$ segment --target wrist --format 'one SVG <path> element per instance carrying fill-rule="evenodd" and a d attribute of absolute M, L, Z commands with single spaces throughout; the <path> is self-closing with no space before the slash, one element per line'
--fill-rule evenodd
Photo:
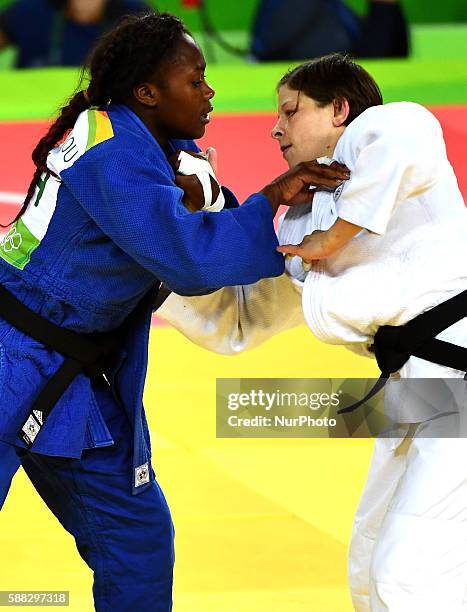
<path fill-rule="evenodd" d="M 274 185 L 269 184 L 264 187 L 259 193 L 263 195 L 267 199 L 270 206 L 272 210 L 273 216 L 277 213 L 280 203 L 277 192 L 277 190 Z"/>
<path fill-rule="evenodd" d="M 336 249 L 335 241 L 334 241 L 331 233 L 328 229 L 327 231 L 322 231 L 319 236 L 319 247 L 321 251 L 321 256 L 325 258 L 333 254 Z"/>

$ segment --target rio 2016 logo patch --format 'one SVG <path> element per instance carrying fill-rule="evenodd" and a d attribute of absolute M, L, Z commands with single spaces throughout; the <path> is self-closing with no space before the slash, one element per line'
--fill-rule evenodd
<path fill-rule="evenodd" d="M 6 253 L 19 249 L 22 243 L 22 238 L 21 233 L 17 232 L 17 228 L 15 225 L 3 238 L 0 243 L 0 248 Z"/>

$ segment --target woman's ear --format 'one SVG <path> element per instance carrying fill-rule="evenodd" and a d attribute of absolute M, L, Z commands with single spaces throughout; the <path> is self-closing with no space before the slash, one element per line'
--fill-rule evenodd
<path fill-rule="evenodd" d="M 350 108 L 348 100 L 345 98 L 336 98 L 333 102 L 334 113 L 333 118 L 333 123 L 334 127 L 340 127 L 344 125 L 348 117 L 350 112 Z"/>
<path fill-rule="evenodd" d="M 158 105 L 159 97 L 159 90 L 154 84 L 146 82 L 147 83 L 141 83 L 133 88 L 133 93 L 136 100 L 145 106 L 151 107 L 155 107 Z"/>

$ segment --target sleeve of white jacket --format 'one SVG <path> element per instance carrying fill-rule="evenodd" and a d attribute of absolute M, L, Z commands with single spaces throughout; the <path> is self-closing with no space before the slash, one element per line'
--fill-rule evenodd
<path fill-rule="evenodd" d="M 226 287 L 208 295 L 191 297 L 183 297 L 172 293 L 157 311 L 157 315 L 165 319 L 195 344 L 212 351 L 223 354 L 234 354 L 258 346 L 277 333 L 305 323 L 301 306 L 301 294 L 288 276 L 284 274 L 279 277 L 263 279 L 251 285 Z"/>
<path fill-rule="evenodd" d="M 433 114 L 422 106 L 414 103 L 400 102 L 369 108 L 351 123 L 337 144 L 334 156 L 338 161 L 347 165 L 351 171 L 351 180 L 343 186 L 341 194 L 336 194 L 337 213 L 340 218 L 380 235 L 384 234 L 391 217 L 401 202 L 408 198 L 419 195 L 430 188 L 445 171 L 448 163 L 441 126 Z"/>

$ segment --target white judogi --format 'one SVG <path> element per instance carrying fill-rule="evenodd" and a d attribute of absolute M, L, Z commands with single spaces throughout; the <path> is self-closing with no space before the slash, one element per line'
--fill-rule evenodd
<path fill-rule="evenodd" d="M 337 253 L 305 274 L 298 257 L 286 262 L 289 277 L 265 280 L 251 286 L 224 289 L 209 296 L 194 298 L 169 297 L 159 313 L 199 345 L 230 354 L 256 345 L 277 331 L 300 323 L 299 295 L 302 291 L 302 308 L 307 323 L 318 338 L 329 343 L 340 344 L 369 357 L 372 338 L 381 325 L 401 325 L 467 288 L 467 211 L 447 156 L 439 122 L 424 108 L 411 103 L 397 103 L 370 108 L 350 124 L 337 144 L 334 157 L 352 170 L 351 180 L 334 194 L 316 193 L 312 204 L 290 209 L 279 227 L 280 243 L 297 243 L 314 229 L 328 229 L 338 216 L 365 229 Z M 357 611 L 426 612 L 467 610 L 467 438 L 443 439 L 440 432 L 458 417 L 442 406 L 406 404 L 395 379 L 388 382 L 385 392 L 385 409 L 393 421 L 400 423 L 399 438 L 377 440 L 368 479 L 356 516 L 350 550 L 349 574 L 354 606 Z M 399 372 L 400 377 L 462 377 L 464 373 L 411 357 Z M 467 347 L 466 318 L 439 334 L 439 338 Z M 458 400 L 467 411 L 467 382 Z"/>

